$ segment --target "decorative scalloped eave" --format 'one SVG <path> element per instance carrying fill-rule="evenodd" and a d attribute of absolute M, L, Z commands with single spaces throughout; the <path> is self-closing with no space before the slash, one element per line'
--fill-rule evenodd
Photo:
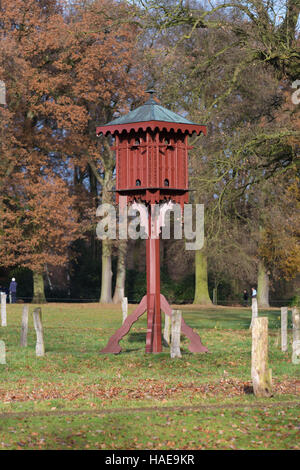
<path fill-rule="evenodd" d="M 96 128 L 96 133 L 98 137 L 102 133 L 105 137 L 108 133 L 112 135 L 117 134 L 121 135 L 124 131 L 128 133 L 133 130 L 137 132 L 140 130 L 145 131 L 149 129 L 153 131 L 157 130 L 162 131 L 164 130 L 168 132 L 172 131 L 176 132 L 180 132 L 191 135 L 195 132 L 199 136 L 202 132 L 205 136 L 207 133 L 207 127 L 202 125 L 198 125 L 181 123 L 170 123 L 163 121 L 147 121 L 143 122 L 133 123 L 126 124 L 100 126 Z"/>

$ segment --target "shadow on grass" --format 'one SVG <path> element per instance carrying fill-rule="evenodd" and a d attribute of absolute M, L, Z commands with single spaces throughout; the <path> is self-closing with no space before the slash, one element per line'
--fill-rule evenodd
<path fill-rule="evenodd" d="M 128 342 L 132 343 L 134 342 L 143 343 L 141 342 L 145 343 L 146 339 L 146 333 L 143 333 L 138 332 L 134 333 L 130 333 L 127 338 Z"/>
<path fill-rule="evenodd" d="M 122 350 L 119 354 L 115 354 L 118 355 L 128 354 L 134 352 L 143 352 L 142 348 L 126 348 L 123 344 L 123 347 L 121 344 Z"/>
<path fill-rule="evenodd" d="M 254 394 L 253 386 L 245 385 L 243 391 L 244 389 L 244 393 L 247 394 L 252 394 L 250 395 Z"/>

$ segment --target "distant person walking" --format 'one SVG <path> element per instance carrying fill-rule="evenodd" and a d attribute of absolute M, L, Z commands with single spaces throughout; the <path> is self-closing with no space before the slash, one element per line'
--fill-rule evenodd
<path fill-rule="evenodd" d="M 248 305 L 249 294 L 248 294 L 247 290 L 244 290 L 243 293 L 244 306 L 247 307 Z"/>
<path fill-rule="evenodd" d="M 257 296 L 257 292 L 255 288 L 253 286 L 252 289 L 252 298 L 256 298 Z"/>
<path fill-rule="evenodd" d="M 16 278 L 12 278 L 12 280 L 9 287 L 9 291 L 11 302 L 12 303 L 16 303 L 17 284 L 17 283 L 15 279 Z"/>

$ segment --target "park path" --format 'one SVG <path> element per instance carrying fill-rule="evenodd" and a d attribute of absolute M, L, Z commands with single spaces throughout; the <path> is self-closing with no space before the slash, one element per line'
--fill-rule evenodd
<path fill-rule="evenodd" d="M 286 401 L 288 402 L 278 401 L 280 402 L 264 403 L 251 403 L 247 404 L 243 403 L 221 404 L 220 405 L 208 404 L 188 406 L 140 407 L 130 408 L 93 409 L 71 410 L 55 410 L 47 411 L 25 412 L 10 412 L 0 413 L 0 420 L 4 419 L 49 416 L 68 416 L 75 415 L 73 416 L 84 415 L 100 415 L 137 413 L 158 412 L 165 413 L 163 412 L 198 411 L 236 409 L 268 409 L 277 407 L 281 409 L 284 408 L 295 407 L 300 409 L 300 401 Z"/>

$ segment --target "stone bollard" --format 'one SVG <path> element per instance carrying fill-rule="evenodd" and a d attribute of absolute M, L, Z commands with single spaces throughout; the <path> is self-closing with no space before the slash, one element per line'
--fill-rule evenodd
<path fill-rule="evenodd" d="M 293 307 L 292 311 L 293 331 L 292 355 L 292 363 L 295 364 L 300 364 L 300 315 L 299 310 L 297 307 Z"/>
<path fill-rule="evenodd" d="M 281 350 L 285 353 L 288 349 L 287 330 L 288 320 L 288 308 L 286 307 L 281 307 Z"/>
<path fill-rule="evenodd" d="M 182 312 L 179 310 L 172 310 L 171 329 L 171 343 L 170 354 L 171 358 L 182 357 L 181 355 L 180 348 L 180 338 L 181 328 Z"/>
<path fill-rule="evenodd" d="M 272 371 L 268 367 L 268 317 L 259 317 L 253 319 L 252 332 L 252 347 L 251 368 L 251 372 L 254 394 L 259 397 L 268 397 L 272 396 Z"/>
<path fill-rule="evenodd" d="M 1 292 L 1 326 L 6 327 L 7 325 L 6 304 L 6 297 L 7 297 L 6 293 Z"/>
<path fill-rule="evenodd" d="M 21 336 L 20 343 L 21 347 L 26 347 L 27 345 L 28 326 L 28 315 L 29 309 L 28 305 L 24 305 L 23 308 L 22 317 L 21 332 Z"/>
<path fill-rule="evenodd" d="M 127 297 L 123 297 L 122 302 L 122 322 L 123 324 L 126 319 L 128 314 L 128 299 Z"/>
<path fill-rule="evenodd" d="M 36 346 L 36 356 L 44 356 L 45 354 L 44 339 L 43 333 L 42 318 L 41 309 L 42 308 L 38 307 L 34 310 L 33 314 L 33 318 L 34 326 L 36 333 L 37 337 Z"/>

